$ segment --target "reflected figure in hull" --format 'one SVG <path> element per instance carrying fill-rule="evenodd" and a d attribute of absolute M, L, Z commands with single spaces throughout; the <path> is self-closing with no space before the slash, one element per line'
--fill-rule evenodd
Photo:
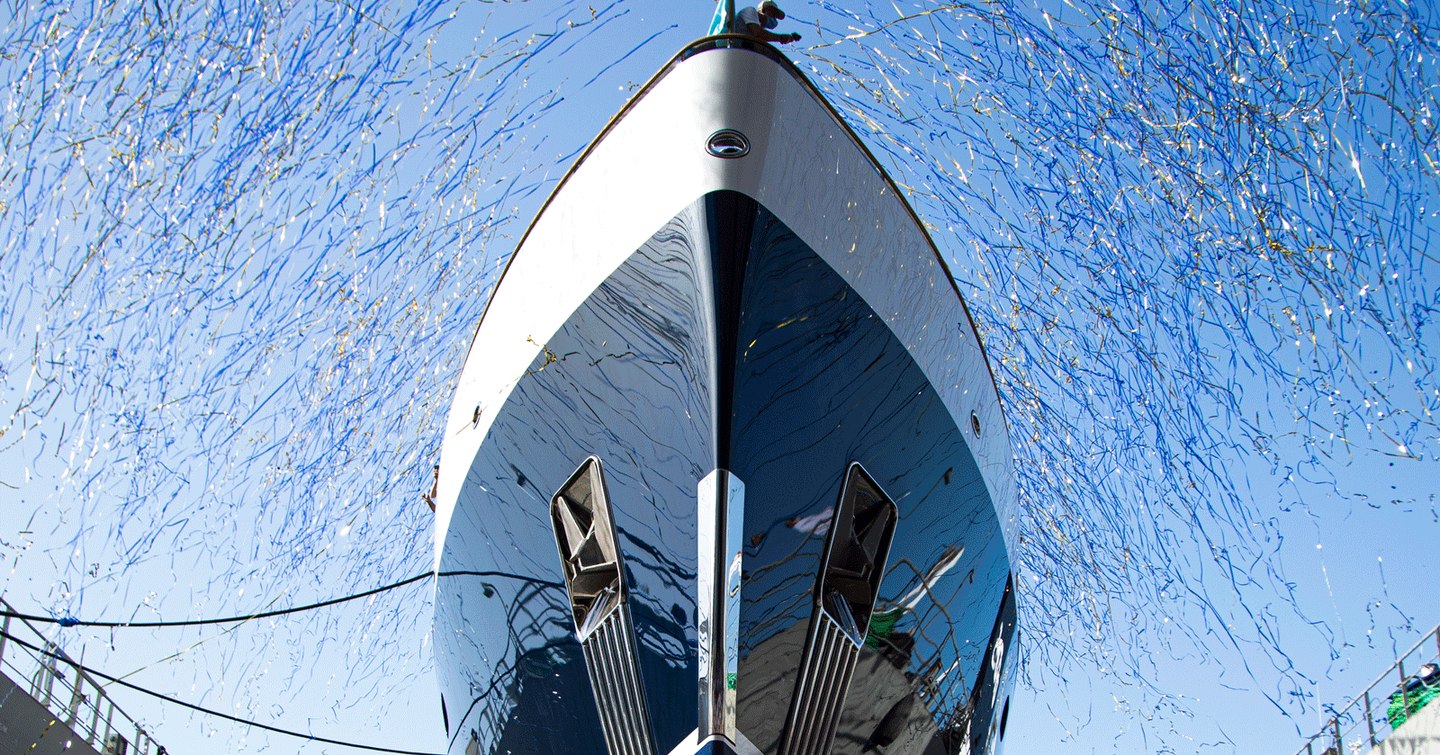
<path fill-rule="evenodd" d="M 1018 635 L 1010 562 L 1015 537 L 1010 446 L 994 385 L 968 313 L 923 227 L 866 150 L 801 74 L 766 44 L 724 35 L 694 42 L 641 91 L 582 156 L 528 231 L 488 306 L 457 388 L 438 475 L 436 557 L 443 572 L 436 595 L 437 657 L 451 754 L 471 753 L 996 753 L 1002 745 Z"/>

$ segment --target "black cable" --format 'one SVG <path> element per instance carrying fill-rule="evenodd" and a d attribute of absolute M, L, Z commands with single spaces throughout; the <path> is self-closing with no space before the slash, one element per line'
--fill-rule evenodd
<path fill-rule="evenodd" d="M 179 706 L 248 726 L 284 735 L 316 742 L 397 755 L 447 755 L 443 753 L 386 748 L 327 738 L 285 729 L 262 723 L 245 719 L 173 698 L 83 665 L 58 652 L 46 650 L 31 644 L 0 629 L 0 637 L 47 657 L 63 662 L 84 673 Z"/>
<path fill-rule="evenodd" d="M 405 586 L 429 577 L 470 576 L 487 576 L 508 578 L 551 587 L 563 587 L 561 583 L 527 577 L 506 572 L 490 571 L 453 571 L 427 572 L 394 583 L 358 593 L 311 604 L 239 616 L 177 621 L 90 621 L 67 616 L 55 617 L 28 614 L 0 609 L 0 617 L 15 618 L 37 623 L 57 624 L 63 627 L 128 628 L 155 628 L 197 626 L 242 622 L 302 612 L 359 599 Z"/>

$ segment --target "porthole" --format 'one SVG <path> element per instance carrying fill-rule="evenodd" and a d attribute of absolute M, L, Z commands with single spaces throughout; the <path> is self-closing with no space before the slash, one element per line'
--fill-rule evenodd
<path fill-rule="evenodd" d="M 733 159 L 742 157 L 748 154 L 750 150 L 749 140 L 741 133 L 732 129 L 723 129 L 712 134 L 707 141 L 707 152 L 713 156 L 725 159 Z"/>
<path fill-rule="evenodd" d="M 973 434 L 977 437 L 979 437 L 981 433 L 981 423 L 977 414 L 972 411 L 971 418 L 971 427 Z"/>

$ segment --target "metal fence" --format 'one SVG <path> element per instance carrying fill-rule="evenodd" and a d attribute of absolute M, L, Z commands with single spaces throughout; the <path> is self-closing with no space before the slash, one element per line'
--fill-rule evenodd
<path fill-rule="evenodd" d="M 48 639 L 33 623 L 6 615 L 0 622 L 0 670 L 50 711 L 56 719 L 68 725 L 74 733 L 104 755 L 165 755 L 165 750 L 156 743 L 145 730 L 110 699 L 99 681 L 79 669 L 56 643 Z M 43 654 L 6 638 L 12 637 L 44 649 Z M 13 613 L 16 609 L 1 599 L 4 611 Z"/>
<path fill-rule="evenodd" d="M 1407 690 L 1407 682 L 1425 664 L 1440 661 L 1440 626 L 1436 626 L 1358 696 L 1329 719 L 1321 730 L 1307 740 L 1295 755 L 1354 755 L 1367 752 L 1388 737 L 1394 729 L 1391 723 L 1391 710 L 1403 710 L 1408 717 L 1417 709 L 1419 690 Z"/>

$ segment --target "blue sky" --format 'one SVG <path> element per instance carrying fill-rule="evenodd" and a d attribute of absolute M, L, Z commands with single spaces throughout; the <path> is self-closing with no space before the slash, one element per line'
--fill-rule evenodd
<path fill-rule="evenodd" d="M 1324 704 L 1354 693 L 1437 620 L 1429 577 L 1437 568 L 1435 331 L 1436 23 L 1432 9 L 1213 3 L 1173 9 L 1070 3 L 864 5 L 790 2 L 788 25 L 806 38 L 786 51 L 829 95 L 910 196 L 953 268 L 986 339 L 1010 418 L 1026 511 L 1020 562 L 1030 696 L 1012 712 L 1010 753 L 1077 752 L 1292 752 Z M 707 1 L 622 3 L 298 4 L 270 13 L 242 4 L 5 7 L 0 107 L 0 339 L 0 552 L 7 565 L 0 587 L 17 606 L 89 617 L 188 618 L 306 602 L 403 578 L 429 568 L 429 512 L 421 505 L 451 384 L 490 286 L 529 218 L 577 153 L 627 97 L 709 21 Z M 69 634 L 95 665 L 189 700 L 320 733 L 438 748 L 427 590 L 420 585 L 327 613 L 233 629 Z M 296 744 L 123 697 L 174 751 L 297 752 Z"/>

